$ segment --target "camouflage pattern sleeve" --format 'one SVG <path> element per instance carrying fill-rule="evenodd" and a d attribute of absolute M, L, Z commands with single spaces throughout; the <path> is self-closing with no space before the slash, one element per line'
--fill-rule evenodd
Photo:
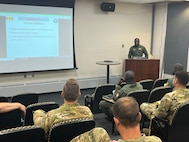
<path fill-rule="evenodd" d="M 168 111 L 172 103 L 172 99 L 171 95 L 168 94 L 166 95 L 159 101 L 152 103 L 142 103 L 140 106 L 141 112 L 146 115 L 149 119 L 153 119 L 155 116 L 163 118 L 167 118 L 165 117 L 168 115 Z"/>
<path fill-rule="evenodd" d="M 162 142 L 162 141 L 159 137 L 155 136 L 145 136 L 145 134 L 142 134 L 141 137 L 139 137 L 135 139 L 125 140 L 119 139 L 118 142 Z"/>
<path fill-rule="evenodd" d="M 77 104 L 64 104 L 59 107 L 59 108 L 51 110 L 47 112 L 41 111 L 43 110 L 38 110 L 34 112 L 33 116 L 34 124 L 35 125 L 42 127 L 45 131 L 45 133 L 49 133 L 48 132 L 53 125 L 60 122 L 64 122 L 70 120 L 81 118 L 85 118 L 94 119 L 93 115 L 91 111 L 88 107 L 84 106 L 80 106 L 77 102 Z"/>
<path fill-rule="evenodd" d="M 162 141 L 159 137 L 155 136 L 146 136 L 144 142 L 162 142 Z"/>
<path fill-rule="evenodd" d="M 33 119 L 34 125 L 42 127 L 45 131 L 46 133 L 48 131 L 46 127 L 45 128 L 45 124 L 44 121 L 46 116 L 46 112 L 42 110 L 38 110 L 34 111 L 33 115 Z"/>
<path fill-rule="evenodd" d="M 93 128 L 93 129 L 78 136 L 71 140 L 70 142 L 111 142 L 111 140 L 106 130 L 100 127 L 95 127 L 97 128 Z"/>
<path fill-rule="evenodd" d="M 169 94 L 167 94 L 161 99 L 157 109 L 156 109 L 154 113 L 155 115 L 155 116 L 163 118 L 166 118 L 168 114 L 170 108 L 172 104 L 172 100 L 173 98 L 170 92 Z"/>
<path fill-rule="evenodd" d="M 140 107 L 142 114 L 146 115 L 149 119 L 153 119 L 154 118 L 154 114 L 153 113 L 157 108 L 158 102 L 153 102 L 155 103 L 142 103 L 140 106 Z"/>
<path fill-rule="evenodd" d="M 180 105 L 181 104 L 189 100 L 189 96 L 188 93 L 189 95 L 188 89 L 176 89 L 178 90 L 174 90 L 174 91 L 167 94 L 162 98 L 160 103 L 156 111 L 155 112 L 155 116 L 165 118 L 169 120 L 169 124 L 173 123 L 172 122 L 172 120 L 174 116 L 175 111 L 177 110 Z"/>

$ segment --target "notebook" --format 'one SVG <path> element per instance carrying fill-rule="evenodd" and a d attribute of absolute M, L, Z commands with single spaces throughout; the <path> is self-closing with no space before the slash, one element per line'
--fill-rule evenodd
<path fill-rule="evenodd" d="M 102 98 L 103 99 L 109 102 L 114 103 L 116 102 L 113 100 L 113 95 L 111 94 L 108 95 L 103 95 Z"/>

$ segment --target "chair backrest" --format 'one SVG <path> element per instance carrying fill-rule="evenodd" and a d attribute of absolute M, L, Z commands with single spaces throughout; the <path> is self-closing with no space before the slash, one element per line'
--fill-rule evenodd
<path fill-rule="evenodd" d="M 189 102 L 188 101 L 187 103 L 180 105 L 176 112 L 175 113 L 174 117 L 173 118 L 172 124 L 169 128 L 168 126 L 168 142 L 188 142 L 189 140 L 189 122 L 188 124 L 189 116 Z"/>
<path fill-rule="evenodd" d="M 112 94 L 112 91 L 115 90 L 115 85 L 113 84 L 107 84 L 99 86 L 95 89 L 94 93 L 94 97 L 91 105 L 91 111 L 95 114 L 101 112 L 101 110 L 99 108 L 99 103 L 102 99 L 102 96 L 105 95 Z"/>
<path fill-rule="evenodd" d="M 11 128 L 13 129 L 8 129 L 0 131 L 0 141 L 3 142 L 45 142 L 45 133 L 43 128 L 36 126 L 20 126 L 22 127 Z"/>
<path fill-rule="evenodd" d="M 58 108 L 60 106 L 55 102 L 43 102 L 39 103 L 35 103 L 27 106 L 26 111 L 26 115 L 24 121 L 24 125 L 32 125 L 34 124 L 33 119 L 33 111 L 40 109 L 41 109 L 47 112 L 47 111 Z"/>
<path fill-rule="evenodd" d="M 25 93 L 23 94 L 19 94 L 12 97 L 12 102 L 18 102 L 26 106 L 26 107 L 31 104 L 39 102 L 38 101 L 38 94 L 34 93 Z"/>
<path fill-rule="evenodd" d="M 9 102 L 9 101 L 8 97 L 0 96 L 0 102 Z"/>
<path fill-rule="evenodd" d="M 0 130 L 6 129 L 14 127 L 22 126 L 21 119 L 21 117 L 23 113 L 20 109 L 16 109 L 8 112 L 0 113 Z"/>
<path fill-rule="evenodd" d="M 152 88 L 153 89 L 157 87 L 159 87 L 164 86 L 164 85 L 168 80 L 168 78 L 159 78 L 155 80 L 153 85 Z"/>
<path fill-rule="evenodd" d="M 151 90 L 148 100 L 149 104 L 150 103 L 157 101 L 158 101 L 167 93 L 171 92 L 172 90 L 172 88 L 168 86 L 163 86 L 161 87 L 157 87 L 152 90 Z"/>
<path fill-rule="evenodd" d="M 144 79 L 146 80 L 142 80 L 138 82 L 143 86 L 143 89 L 147 89 L 147 90 L 151 91 L 152 88 L 154 83 L 154 80 L 150 79 Z"/>
<path fill-rule="evenodd" d="M 127 95 L 128 96 L 135 98 L 139 105 L 140 106 L 143 102 L 147 102 L 149 97 L 150 91 L 146 89 L 142 89 L 144 90 L 138 90 L 129 92 Z"/>
<path fill-rule="evenodd" d="M 71 120 L 67 122 L 61 122 L 56 124 L 50 129 L 48 138 L 48 142 L 68 142 L 75 137 L 81 134 L 94 128 L 95 126 L 95 121 L 90 119 L 79 119 L 77 120 Z"/>
<path fill-rule="evenodd" d="M 144 90 L 139 90 L 133 91 L 128 93 L 127 96 L 130 96 L 135 98 L 139 105 L 140 106 L 143 102 L 147 102 L 150 94 L 150 91 L 146 89 L 142 89 Z M 143 116 L 141 120 L 141 125 L 143 125 L 146 118 Z M 112 128 L 112 132 L 114 132 L 114 128 Z"/>

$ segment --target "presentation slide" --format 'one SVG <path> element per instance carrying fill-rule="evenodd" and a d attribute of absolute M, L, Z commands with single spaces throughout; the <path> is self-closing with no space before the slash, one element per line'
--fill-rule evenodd
<path fill-rule="evenodd" d="M 28 72 L 33 71 L 55 70 L 66 69 L 70 69 L 74 68 L 74 64 L 73 25 L 73 8 L 53 7 L 31 6 L 22 5 L 18 5 L 0 4 L 0 28 L 1 26 L 0 39 L 1 43 L 0 47 L 1 51 L 0 56 L 0 73 Z"/>

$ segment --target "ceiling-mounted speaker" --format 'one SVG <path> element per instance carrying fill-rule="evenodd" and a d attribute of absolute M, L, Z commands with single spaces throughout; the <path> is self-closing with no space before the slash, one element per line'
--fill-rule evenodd
<path fill-rule="evenodd" d="M 103 11 L 110 12 L 114 12 L 115 8 L 115 3 L 112 3 L 104 2 L 102 3 L 101 4 L 101 10 Z"/>

